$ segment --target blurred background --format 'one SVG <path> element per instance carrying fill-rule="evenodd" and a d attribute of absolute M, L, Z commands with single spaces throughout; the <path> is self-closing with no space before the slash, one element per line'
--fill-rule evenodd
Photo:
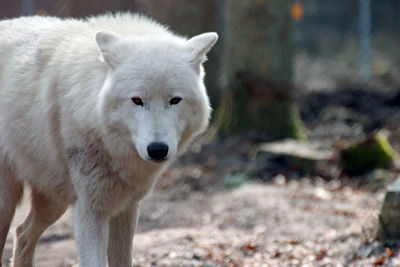
<path fill-rule="evenodd" d="M 107 12 L 127 11 L 145 14 L 168 26 L 175 32 L 189 37 L 207 31 L 216 31 L 221 38 L 209 55 L 206 64 L 206 83 L 214 111 L 210 130 L 195 142 L 191 148 L 162 178 L 150 196 L 144 201 L 135 244 L 135 265 L 143 266 L 400 266 L 397 238 L 400 234 L 398 203 L 394 198 L 387 199 L 386 187 L 394 182 L 399 175 L 400 127 L 400 2 L 396 0 L 201 0 L 57 0 L 0 0 L 0 19 L 32 15 L 82 18 Z M 63 219 L 42 240 L 38 255 L 41 266 L 67 266 L 77 260 L 73 250 L 65 249 L 71 246 L 71 224 Z M 44 255 L 50 250 L 57 251 L 57 262 Z"/>

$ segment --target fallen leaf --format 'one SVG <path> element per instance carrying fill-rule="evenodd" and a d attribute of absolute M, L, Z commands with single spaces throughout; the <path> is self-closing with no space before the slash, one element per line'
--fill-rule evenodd
<path fill-rule="evenodd" d="M 387 258 L 386 256 L 382 256 L 382 257 L 375 259 L 374 263 L 373 261 L 374 266 L 383 265 L 385 262 Z"/>
<path fill-rule="evenodd" d="M 385 251 L 387 256 L 389 257 L 393 257 L 395 254 L 395 252 L 390 248 L 386 248 Z"/>

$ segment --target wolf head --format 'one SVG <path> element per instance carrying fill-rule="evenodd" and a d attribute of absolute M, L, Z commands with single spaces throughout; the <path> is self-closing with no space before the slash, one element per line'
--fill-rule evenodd
<path fill-rule="evenodd" d="M 206 54 L 216 42 L 218 37 L 216 33 L 205 33 L 186 40 L 182 38 L 168 36 L 162 37 L 143 36 L 139 37 L 132 36 L 128 37 L 105 31 L 96 32 L 95 39 L 100 50 L 101 59 L 108 67 L 108 74 L 100 95 L 99 113 L 104 127 L 108 132 L 112 132 L 116 142 L 132 144 L 142 159 L 158 162 L 173 158 L 177 154 L 183 151 L 188 142 L 207 127 L 211 110 L 203 81 L 204 74 L 202 64 L 206 58 Z"/>

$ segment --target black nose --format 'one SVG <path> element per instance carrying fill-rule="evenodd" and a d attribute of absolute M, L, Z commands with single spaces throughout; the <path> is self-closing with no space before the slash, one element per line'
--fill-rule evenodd
<path fill-rule="evenodd" d="M 160 161 L 161 160 L 165 159 L 166 155 L 167 157 L 169 147 L 168 146 L 167 144 L 160 142 L 152 142 L 147 146 L 147 150 L 148 154 L 152 160 Z"/>

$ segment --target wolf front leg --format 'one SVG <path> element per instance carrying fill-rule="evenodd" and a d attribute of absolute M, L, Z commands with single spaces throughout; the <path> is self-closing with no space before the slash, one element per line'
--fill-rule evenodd
<path fill-rule="evenodd" d="M 131 205 L 125 210 L 111 219 L 110 222 L 110 228 L 108 246 L 108 259 L 109 267 L 132 267 L 132 250 L 133 237 L 137 223 L 139 215 L 139 203 L 134 203 L 136 204 Z"/>
<path fill-rule="evenodd" d="M 88 207 L 86 201 L 78 200 L 75 206 L 74 223 L 75 238 L 77 246 L 79 262 L 79 267 L 106 267 L 106 256 L 109 227 L 109 217 L 106 216 Z"/>

